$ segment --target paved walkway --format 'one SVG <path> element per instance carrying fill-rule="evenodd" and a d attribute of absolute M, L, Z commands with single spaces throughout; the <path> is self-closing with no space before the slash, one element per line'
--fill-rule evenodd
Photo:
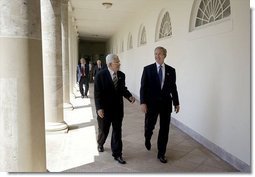
<path fill-rule="evenodd" d="M 173 125 L 171 124 L 169 140 L 166 156 L 169 159 L 167 164 L 160 163 L 157 159 L 157 150 L 156 145 L 158 129 L 158 122 L 152 138 L 152 147 L 151 151 L 147 151 L 144 145 L 144 116 L 140 109 L 138 102 L 131 104 L 125 100 L 125 114 L 123 124 L 123 158 L 128 162 L 124 166 L 116 162 L 111 155 L 110 145 L 111 131 L 110 132 L 105 145 L 105 150 L 102 154 L 97 151 L 96 135 L 97 129 L 97 125 L 93 95 L 93 84 L 90 84 L 90 91 L 89 98 L 81 99 L 77 91 L 76 99 L 72 101 L 74 108 L 64 109 L 65 120 L 70 129 L 68 133 L 58 134 L 46 134 L 47 161 L 47 169 L 51 172 L 77 172 L 81 173 L 89 172 L 104 173 L 108 172 L 135 173 L 183 173 L 212 173 L 239 172 L 235 168 L 222 160 Z"/>

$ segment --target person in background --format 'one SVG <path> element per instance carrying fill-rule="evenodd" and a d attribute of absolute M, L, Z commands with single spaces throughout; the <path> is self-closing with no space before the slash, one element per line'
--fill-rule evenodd
<path fill-rule="evenodd" d="M 144 132 L 145 140 L 145 146 L 149 151 L 151 148 L 151 142 L 150 142 L 157 119 L 159 114 L 160 122 L 159 122 L 160 126 L 157 143 L 158 152 L 157 157 L 162 163 L 167 163 L 167 160 L 165 156 L 168 139 L 172 108 L 172 103 L 174 106 L 174 110 L 177 114 L 180 108 L 178 95 L 176 83 L 176 73 L 174 68 L 164 63 L 165 58 L 167 55 L 167 50 L 162 47 L 156 47 L 154 51 L 155 63 L 149 65 L 144 67 L 141 80 L 140 95 L 140 102 L 142 111 L 145 113 L 145 134 Z"/>
<path fill-rule="evenodd" d="M 90 65 L 86 64 L 86 60 L 83 57 L 82 59 L 81 57 L 80 62 L 77 66 L 77 72 L 76 70 L 77 76 L 77 81 L 79 85 L 79 90 L 82 98 L 86 97 L 87 99 L 88 97 L 87 95 L 89 87 L 89 84 L 86 82 L 89 81 L 89 66 Z M 85 92 L 83 86 L 85 85 Z"/>
<path fill-rule="evenodd" d="M 93 80 L 94 80 L 97 73 L 101 70 L 105 68 L 106 68 L 106 66 L 102 64 L 101 60 L 97 60 L 97 62 L 95 63 L 97 63 L 94 68 L 93 76 Z"/>
<path fill-rule="evenodd" d="M 84 95 L 85 93 L 85 98 L 88 98 L 89 84 L 91 75 L 90 77 L 90 75 L 92 66 L 89 62 L 89 59 L 87 58 L 85 58 L 86 64 L 85 63 L 86 68 L 88 68 L 86 72 L 85 87 L 85 91 Z"/>
<path fill-rule="evenodd" d="M 111 124 L 112 126 L 112 130 L 111 145 L 112 155 L 116 161 L 118 161 L 121 165 L 126 163 L 122 156 L 122 123 L 124 114 L 123 101 L 123 96 L 127 99 L 132 103 L 134 103 L 135 99 L 132 95 L 128 90 L 125 84 L 125 74 L 119 70 L 120 68 L 120 61 L 118 56 L 114 54 L 108 54 L 106 58 L 107 69 L 102 70 L 95 76 L 94 87 L 94 95 L 95 105 L 97 113 L 98 129 L 98 136 L 97 140 L 98 144 L 98 151 L 103 153 L 104 149 L 104 144 L 108 135 Z"/>

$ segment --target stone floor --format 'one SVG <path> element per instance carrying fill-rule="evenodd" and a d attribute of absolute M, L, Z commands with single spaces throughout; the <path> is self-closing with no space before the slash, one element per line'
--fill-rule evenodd
<path fill-rule="evenodd" d="M 157 159 L 157 150 L 156 145 L 158 129 L 158 122 L 152 138 L 152 147 L 151 151 L 147 151 L 144 145 L 144 116 L 140 109 L 138 102 L 131 104 L 125 100 L 125 113 L 122 130 L 123 134 L 123 157 L 128 163 L 124 165 L 118 164 L 111 155 L 110 142 L 111 132 L 108 137 L 105 146 L 105 150 L 102 154 L 97 151 L 96 135 L 97 129 L 97 125 L 93 95 L 93 84 L 90 84 L 90 91 L 89 98 L 80 99 L 78 92 L 72 102 L 74 108 L 67 108 L 64 110 L 65 120 L 69 127 L 68 133 L 56 134 L 46 134 L 47 168 L 50 172 L 81 173 L 116 173 L 149 173 L 153 174 L 164 173 L 224 173 L 228 172 L 235 173 L 239 171 L 222 160 L 214 154 L 177 128 L 171 124 L 170 129 L 170 133 L 168 146 L 166 156 L 169 159 L 167 164 L 160 163 Z"/>

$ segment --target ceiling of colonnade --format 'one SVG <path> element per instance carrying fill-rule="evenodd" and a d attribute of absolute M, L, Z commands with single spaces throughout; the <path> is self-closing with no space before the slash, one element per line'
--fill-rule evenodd
<path fill-rule="evenodd" d="M 139 9 L 143 7 L 143 5 L 149 0 L 69 0 L 69 4 L 72 10 L 72 14 L 75 20 L 80 38 L 85 40 L 98 41 L 106 41 L 116 32 L 125 24 L 126 20 L 136 13 Z M 101 4 L 105 2 L 113 3 L 112 4 L 111 8 L 107 8 Z"/>

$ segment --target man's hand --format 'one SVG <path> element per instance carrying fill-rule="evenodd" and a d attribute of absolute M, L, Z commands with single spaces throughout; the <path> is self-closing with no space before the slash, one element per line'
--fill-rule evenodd
<path fill-rule="evenodd" d="M 136 102 L 135 101 L 135 99 L 132 95 L 130 98 L 129 96 L 129 101 L 132 103 Z"/>
<path fill-rule="evenodd" d="M 99 109 L 97 112 L 97 113 L 100 118 L 104 118 L 104 110 L 103 109 Z"/>
<path fill-rule="evenodd" d="M 141 108 L 142 112 L 147 113 L 147 105 L 145 104 L 141 104 Z"/>
<path fill-rule="evenodd" d="M 178 105 L 176 106 L 175 107 L 175 112 L 178 113 L 180 109 L 180 106 Z"/>

